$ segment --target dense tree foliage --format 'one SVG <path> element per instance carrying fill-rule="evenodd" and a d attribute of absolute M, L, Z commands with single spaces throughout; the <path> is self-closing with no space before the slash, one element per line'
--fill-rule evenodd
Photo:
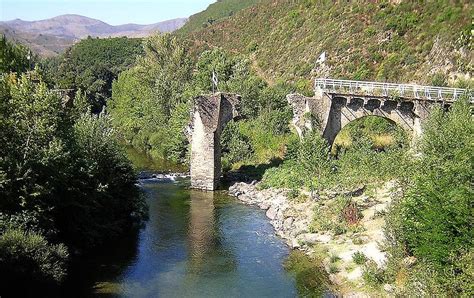
<path fill-rule="evenodd" d="M 33 64 L 33 59 L 37 58 L 25 47 L 19 44 L 15 44 L 7 40 L 5 36 L 0 37 L 0 74 L 12 72 L 21 73 L 28 70 Z"/>
<path fill-rule="evenodd" d="M 90 114 L 90 108 L 85 97 L 79 93 L 76 97 L 77 105 L 73 108 L 64 107 L 62 98 L 56 93 L 49 90 L 44 82 L 33 81 L 26 75 L 5 74 L 0 77 L 0 264 L 1 279 L 5 281 L 30 281 L 31 288 L 39 284 L 49 285 L 60 282 L 66 274 L 66 265 L 68 258 L 68 250 L 74 254 L 86 251 L 120 235 L 124 230 L 129 229 L 141 219 L 144 210 L 137 186 L 135 174 L 117 141 L 115 132 L 111 125 L 109 117 L 103 114 L 96 116 Z M 9 282 L 2 283 L 0 287 L 1 292 L 16 285 Z M 41 79 L 40 75 L 35 72 L 35 77 Z"/>
<path fill-rule="evenodd" d="M 419 263 L 412 272 L 406 291 L 418 291 L 422 294 L 447 294 L 451 296 L 464 295 L 468 297 L 473 295 L 472 280 L 474 276 L 473 264 L 474 232 L 474 195 L 472 187 L 472 178 L 474 174 L 473 161 L 474 143 L 474 124 L 471 114 L 470 102 L 463 100 L 455 103 L 448 113 L 439 109 L 435 110 L 426 126 L 421 146 L 422 156 L 418 171 L 414 173 L 414 182 L 408 186 L 406 193 L 394 206 L 388 218 L 387 236 L 393 248 L 391 252 L 392 262 L 400 265 L 400 258 L 415 256 Z M 398 266 L 395 271 L 403 269 Z"/>
<path fill-rule="evenodd" d="M 92 106 L 94 112 L 100 112 L 106 101 L 111 97 L 112 81 L 117 78 L 119 73 L 128 68 L 134 63 L 137 57 L 143 53 L 141 39 L 121 38 L 111 38 L 105 39 L 93 38 L 89 38 L 82 40 L 67 50 L 65 53 L 58 57 L 46 59 L 42 62 L 41 69 L 43 70 L 46 82 L 52 87 L 66 89 L 82 90 Z"/>
<path fill-rule="evenodd" d="M 211 81 L 212 74 L 216 73 L 219 82 L 217 89 L 224 92 L 234 92 L 242 95 L 241 114 L 247 120 L 235 125 L 230 125 L 227 130 L 233 130 L 232 134 L 225 131 L 223 140 L 230 143 L 224 145 L 224 157 L 226 165 L 253 159 L 258 155 L 262 155 L 261 162 L 271 158 L 269 151 L 283 151 L 283 140 L 289 131 L 288 124 L 292 113 L 286 102 L 285 95 L 292 89 L 288 86 L 280 85 L 270 87 L 250 71 L 249 61 L 242 57 L 230 55 L 221 49 L 216 49 L 202 53 L 198 60 L 194 63 L 187 51 L 186 45 L 177 37 L 170 35 L 162 35 L 149 38 L 144 43 L 145 55 L 137 60 L 136 66 L 122 73 L 113 86 L 113 96 L 109 110 L 113 118 L 114 125 L 121 131 L 123 137 L 135 147 L 148 152 L 159 158 L 169 158 L 181 162 L 186 162 L 188 145 L 185 135 L 185 128 L 190 119 L 190 110 L 193 97 L 199 94 L 211 93 L 213 89 Z M 274 136 L 268 134 L 270 130 Z M 234 146 L 228 146 L 231 142 Z"/>

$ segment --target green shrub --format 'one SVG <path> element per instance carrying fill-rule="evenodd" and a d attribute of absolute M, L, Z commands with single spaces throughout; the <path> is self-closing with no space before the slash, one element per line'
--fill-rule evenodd
<path fill-rule="evenodd" d="M 436 73 L 436 74 L 432 76 L 431 80 L 431 84 L 434 86 L 446 87 L 447 85 L 447 77 L 445 74 L 441 73 Z"/>
<path fill-rule="evenodd" d="M 352 259 L 354 263 L 358 265 L 362 265 L 366 263 L 367 259 L 367 258 L 363 252 L 357 251 L 352 255 Z"/>
<path fill-rule="evenodd" d="M 455 284 L 456 278 L 464 279 L 466 270 L 458 268 L 457 260 L 452 256 L 459 256 L 472 249 L 474 236 L 474 229 L 472 177 L 474 173 L 472 163 L 472 154 L 474 147 L 472 140 L 474 136 L 474 123 L 471 116 L 470 105 L 466 99 L 454 103 L 449 112 L 444 112 L 440 109 L 433 111 L 426 126 L 420 148 L 423 153 L 420 166 L 420 171 L 416 174 L 412 183 L 405 192 L 405 196 L 394 203 L 387 217 L 386 234 L 389 244 L 393 247 L 390 251 L 389 258 L 396 262 L 406 256 L 413 256 L 420 260 L 419 270 L 431 270 L 436 278 L 434 283 L 442 285 L 442 291 L 448 293 L 468 290 L 456 288 Z M 463 282 L 458 286 L 467 286 Z M 422 278 L 419 282 L 424 283 Z"/>
<path fill-rule="evenodd" d="M 230 121 L 227 125 L 223 131 L 221 137 L 221 149 L 223 154 L 222 157 L 225 163 L 231 165 L 235 163 L 244 161 L 249 159 L 252 155 L 253 151 L 251 145 L 250 139 L 246 136 L 241 133 L 238 126 L 236 122 Z"/>
<path fill-rule="evenodd" d="M 0 288 L 6 291 L 10 290 L 16 286 L 19 286 L 18 282 L 22 280 L 23 286 L 34 286 L 38 284 L 53 284 L 60 283 L 64 278 L 66 274 L 66 263 L 68 256 L 67 248 L 61 244 L 55 245 L 51 244 L 42 236 L 33 232 L 27 232 L 17 229 L 12 230 L 8 229 L 0 237 L 0 269 L 0 277 L 2 281 Z M 24 289 L 18 289 L 21 293 Z"/>
<path fill-rule="evenodd" d="M 335 274 L 339 272 L 340 270 L 337 264 L 333 263 L 329 264 L 329 270 L 328 270 L 330 274 Z"/>
<path fill-rule="evenodd" d="M 383 269 L 379 268 L 377 264 L 374 261 L 370 260 L 365 263 L 362 276 L 365 283 L 370 287 L 377 289 L 385 282 L 385 273 Z"/>
<path fill-rule="evenodd" d="M 313 132 L 306 135 L 305 136 L 300 145 L 298 152 L 298 162 L 301 163 L 302 167 L 304 171 L 303 175 L 308 178 L 315 177 L 317 178 L 316 182 L 318 191 L 322 185 L 322 178 L 330 172 L 331 162 L 329 152 L 329 147 L 326 141 L 320 136 L 319 132 Z"/>
<path fill-rule="evenodd" d="M 330 258 L 330 263 L 335 263 L 341 260 L 341 258 L 339 256 L 335 255 L 331 255 Z"/>

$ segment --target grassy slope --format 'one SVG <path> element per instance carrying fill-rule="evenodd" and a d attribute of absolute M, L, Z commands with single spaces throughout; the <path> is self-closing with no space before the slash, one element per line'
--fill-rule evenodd
<path fill-rule="evenodd" d="M 220 0 L 215 3 L 211 4 L 207 9 L 201 12 L 191 16 L 186 24 L 182 28 L 178 30 L 178 33 L 183 34 L 188 34 L 202 29 L 216 22 L 220 21 L 233 15 L 237 12 L 255 4 L 260 0 Z"/>
<path fill-rule="evenodd" d="M 234 52 L 252 53 L 259 69 L 264 72 L 266 78 L 287 80 L 309 79 L 316 59 L 322 51 L 327 51 L 329 72 L 315 70 L 314 75 L 340 78 L 427 83 L 432 83 L 435 74 L 451 75 L 453 80 L 455 72 L 465 73 L 473 70 L 472 41 L 470 35 L 473 6 L 469 1 L 433 1 L 429 4 L 411 1 L 404 1 L 400 4 L 364 2 L 332 4 L 328 2 L 309 0 L 292 1 L 286 0 L 264 0 L 252 7 L 241 11 L 235 15 L 213 25 L 190 34 L 191 39 L 195 41 L 195 47 L 201 50 L 210 47 L 219 46 Z"/>

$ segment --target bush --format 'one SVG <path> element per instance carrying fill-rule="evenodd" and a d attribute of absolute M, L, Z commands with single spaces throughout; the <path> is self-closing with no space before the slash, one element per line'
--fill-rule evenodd
<path fill-rule="evenodd" d="M 366 262 L 363 269 L 363 274 L 362 276 L 365 283 L 369 286 L 376 289 L 381 287 L 380 286 L 385 282 L 385 273 L 383 269 L 379 268 L 377 264 L 373 261 L 371 260 L 367 262 Z"/>
<path fill-rule="evenodd" d="M 426 126 L 421 144 L 422 158 L 419 172 L 415 175 L 413 183 L 407 189 L 404 197 L 395 202 L 387 218 L 387 225 L 386 230 L 387 238 L 392 247 L 389 259 L 397 260 L 407 256 L 413 256 L 420 260 L 421 268 L 435 272 L 436 278 L 436 283 L 442 285 L 442 291 L 446 293 L 463 291 L 469 289 L 460 289 L 455 286 L 457 279 L 464 279 L 463 275 L 467 270 L 460 270 L 455 256 L 462 255 L 473 248 L 474 227 L 472 178 L 474 174 L 472 163 L 474 128 L 474 123 L 471 116 L 470 105 L 466 99 L 454 103 L 449 112 L 444 112 L 439 109 L 433 112 Z M 458 286 L 467 286 L 462 283 Z"/>
<path fill-rule="evenodd" d="M 7 229 L 0 237 L 0 269 L 0 277 L 2 281 L 0 288 L 6 291 L 20 285 L 17 283 L 21 280 L 24 285 L 32 286 L 38 284 L 53 284 L 60 283 L 64 278 L 66 274 L 66 263 L 68 256 L 67 248 L 61 244 L 55 245 L 51 244 L 42 236 L 33 232 L 27 232 L 17 229 Z M 16 289 L 21 292 L 25 289 Z"/>
<path fill-rule="evenodd" d="M 353 262 L 358 265 L 362 265 L 366 263 L 367 259 L 367 258 L 364 253 L 358 251 L 354 253 L 352 257 Z"/>
<path fill-rule="evenodd" d="M 321 181 L 324 176 L 328 174 L 330 170 L 331 162 L 329 154 L 329 147 L 327 143 L 319 134 L 319 132 L 311 132 L 305 136 L 303 140 L 300 145 L 298 152 L 298 162 L 301 163 L 302 167 L 305 170 L 302 174 L 311 179 L 311 177 L 316 177 L 317 188 L 319 189 L 322 185 Z"/>
<path fill-rule="evenodd" d="M 252 156 L 253 151 L 251 145 L 250 139 L 244 135 L 240 132 L 238 124 L 232 121 L 227 124 L 227 125 L 224 129 L 221 136 L 221 149 L 223 154 L 222 157 L 224 164 L 231 165 L 235 163 L 244 161 L 248 159 Z"/>

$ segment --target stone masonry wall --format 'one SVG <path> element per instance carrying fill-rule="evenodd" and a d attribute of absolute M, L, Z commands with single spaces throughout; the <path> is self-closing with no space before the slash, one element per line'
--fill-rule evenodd
<path fill-rule="evenodd" d="M 210 96 L 201 96 L 196 98 L 194 108 L 192 112 L 192 122 L 190 127 L 191 147 L 191 187 L 196 189 L 209 190 L 214 190 L 218 187 L 221 174 L 221 157 L 220 138 L 222 130 L 228 122 L 238 116 L 237 108 L 240 100 L 240 96 L 233 94 L 218 93 Z"/>

